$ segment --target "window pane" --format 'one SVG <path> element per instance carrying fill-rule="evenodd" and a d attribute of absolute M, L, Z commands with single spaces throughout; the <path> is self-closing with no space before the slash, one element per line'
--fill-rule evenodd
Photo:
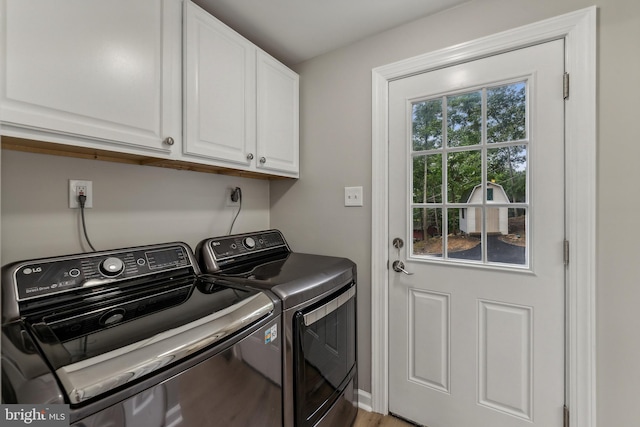
<path fill-rule="evenodd" d="M 420 151 L 442 147 L 442 99 L 436 99 L 413 104 L 413 121 L 412 125 L 413 131 L 413 151 Z"/>
<path fill-rule="evenodd" d="M 449 258 L 478 261 L 482 260 L 482 247 L 481 243 L 482 221 L 482 208 L 478 207 L 469 207 L 471 208 L 448 209 L 448 218 L 449 232 L 447 238 L 447 254 Z"/>
<path fill-rule="evenodd" d="M 413 203 L 442 203 L 442 154 L 419 156 L 414 157 L 413 162 Z"/>
<path fill-rule="evenodd" d="M 487 182 L 499 184 L 506 194 L 509 202 L 526 203 L 526 192 L 527 154 L 527 146 L 522 145 L 513 146 L 487 150 Z"/>
<path fill-rule="evenodd" d="M 518 82 L 518 83 L 502 86 L 487 89 L 487 140 L 489 143 L 496 142 L 505 142 L 518 140 L 526 138 L 526 86 L 525 82 Z"/>
<path fill-rule="evenodd" d="M 447 97 L 447 120 L 448 146 L 451 147 L 475 145 L 480 144 L 481 140 L 482 106 L 481 98 L 481 91 Z"/>
<path fill-rule="evenodd" d="M 529 205 L 528 189 L 527 80 L 515 83 L 501 84 L 461 94 L 446 95 L 441 98 L 418 102 L 412 105 L 411 174 L 412 184 L 411 211 L 413 227 L 412 256 L 424 258 L 444 258 L 461 261 L 520 266 L 528 266 L 529 249 L 526 236 Z"/>
<path fill-rule="evenodd" d="M 517 209 L 504 207 L 487 209 L 487 253 L 488 261 L 491 262 L 524 265 L 526 264 L 526 252 L 527 240 L 526 236 L 527 222 L 526 209 Z"/>
<path fill-rule="evenodd" d="M 442 256 L 442 239 L 441 235 L 442 223 L 442 209 L 418 208 L 413 208 L 413 254 L 416 255 Z"/>
<path fill-rule="evenodd" d="M 481 175 L 482 167 L 480 151 L 475 150 L 473 151 L 466 151 L 449 153 L 447 159 L 447 189 L 448 193 L 447 197 L 449 203 L 467 203 L 474 192 L 475 187 L 481 184 Z"/>

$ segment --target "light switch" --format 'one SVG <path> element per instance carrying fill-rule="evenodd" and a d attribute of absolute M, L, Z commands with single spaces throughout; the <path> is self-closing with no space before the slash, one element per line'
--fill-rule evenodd
<path fill-rule="evenodd" d="M 359 186 L 360 187 L 345 187 L 345 206 L 363 206 L 363 187 Z"/>

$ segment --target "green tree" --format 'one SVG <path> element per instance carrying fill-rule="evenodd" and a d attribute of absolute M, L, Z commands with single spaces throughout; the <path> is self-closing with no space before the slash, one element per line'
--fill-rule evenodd
<path fill-rule="evenodd" d="M 442 99 L 436 99 L 414 104 L 413 109 L 412 138 L 414 152 L 425 152 L 442 148 L 442 119 L 443 115 L 442 104 Z M 442 201 L 442 154 L 433 155 L 416 155 L 413 160 L 413 202 L 418 203 L 438 203 Z M 427 236 L 430 224 L 440 231 L 441 227 L 441 216 L 433 209 L 415 209 L 413 213 L 414 224 L 419 223 L 422 230 L 423 236 Z"/>
<path fill-rule="evenodd" d="M 526 85 L 522 82 L 516 84 L 506 85 L 487 89 L 487 140 L 489 144 L 522 140 L 526 138 Z M 527 147 L 523 145 L 515 145 L 488 151 L 487 166 L 488 178 L 502 185 L 511 202 L 526 202 L 526 181 Z"/>

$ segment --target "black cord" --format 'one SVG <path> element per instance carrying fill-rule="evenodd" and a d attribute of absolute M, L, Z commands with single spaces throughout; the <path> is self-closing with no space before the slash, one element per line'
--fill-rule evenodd
<path fill-rule="evenodd" d="M 86 200 L 86 196 L 81 194 L 78 197 L 81 213 L 82 225 L 86 241 L 91 249 L 95 252 L 96 252 L 96 250 L 90 241 L 87 231 L 86 226 L 85 220 L 84 211 Z"/>
<path fill-rule="evenodd" d="M 237 212 L 231 224 L 228 235 L 232 234 L 232 231 L 237 218 L 242 208 L 242 195 L 240 187 L 236 187 L 234 191 L 235 195 L 235 196 L 239 202 L 239 207 Z"/>

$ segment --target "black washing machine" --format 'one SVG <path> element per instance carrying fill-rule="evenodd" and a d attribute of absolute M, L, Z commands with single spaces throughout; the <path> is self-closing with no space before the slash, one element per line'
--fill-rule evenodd
<path fill-rule="evenodd" d="M 282 426 L 281 302 L 264 292 L 224 281 L 199 280 L 200 272 L 191 249 L 184 243 L 171 243 L 16 262 L 2 268 L 2 403 L 33 404 L 69 404 L 70 424 L 77 426 L 149 427 L 174 426 Z"/>

